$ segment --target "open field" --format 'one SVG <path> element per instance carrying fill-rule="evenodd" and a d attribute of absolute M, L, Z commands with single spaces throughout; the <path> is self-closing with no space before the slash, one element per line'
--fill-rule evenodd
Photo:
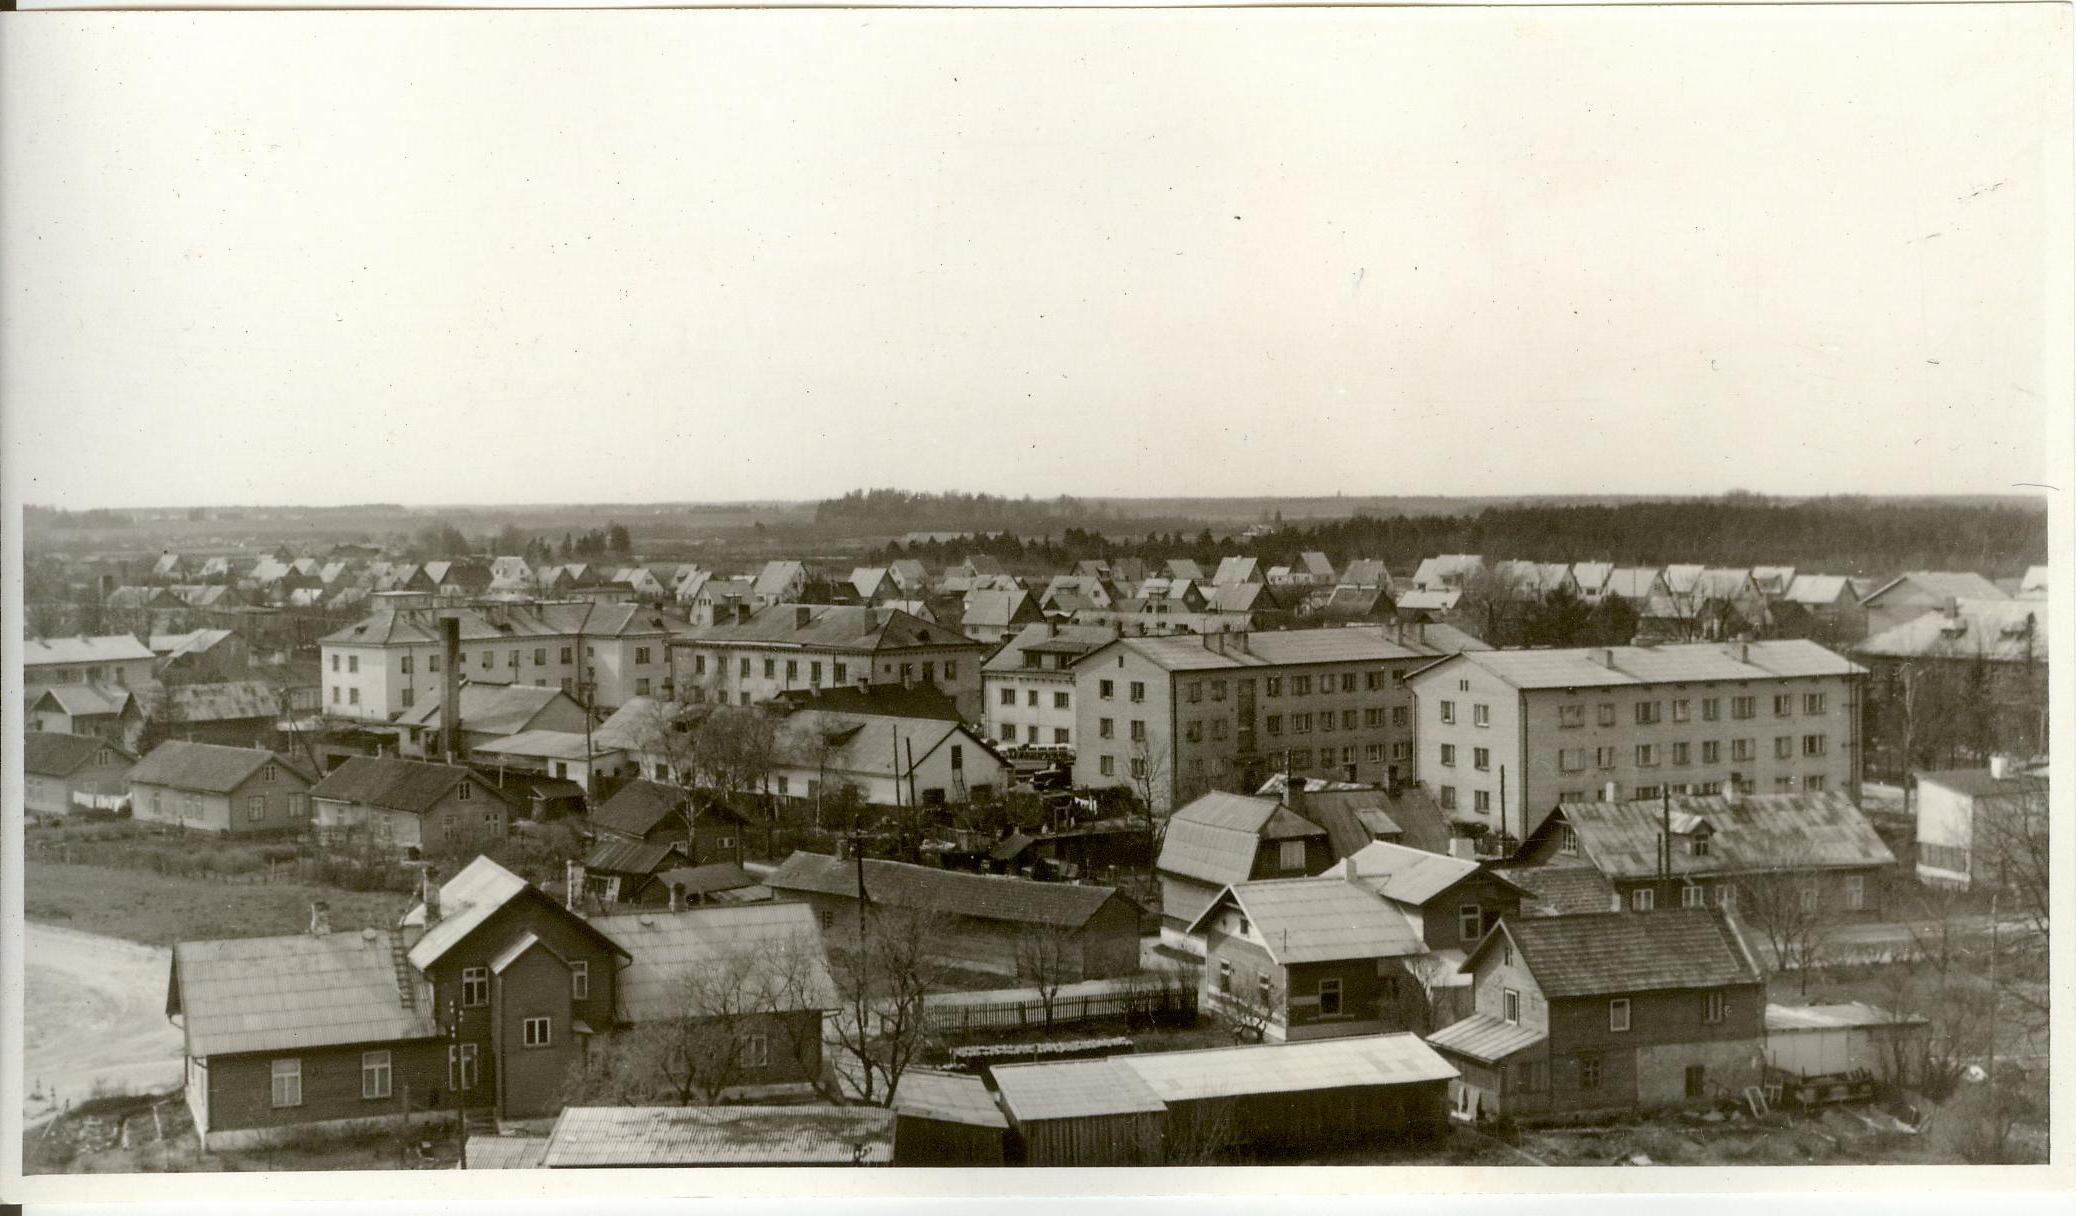
<path fill-rule="evenodd" d="M 161 946 L 187 940 L 291 934 L 307 929 L 311 901 L 327 901 L 334 930 L 393 926 L 405 909 L 409 897 L 389 892 L 355 892 L 297 882 L 229 883 L 210 879 L 157 874 L 146 870 L 34 860 L 26 866 L 25 911 L 26 919 Z"/>
<path fill-rule="evenodd" d="M 167 949 L 31 922 L 24 931 L 25 994 L 24 1015 L 24 1119 L 32 1121 L 68 1105 L 76 1106 L 97 1096 L 147 1093 L 180 1086 L 182 1075 L 180 1031 L 167 1021 L 164 1010 L 170 955 Z"/>

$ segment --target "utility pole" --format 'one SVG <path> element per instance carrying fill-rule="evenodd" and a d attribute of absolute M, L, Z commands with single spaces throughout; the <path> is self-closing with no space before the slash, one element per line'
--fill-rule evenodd
<path fill-rule="evenodd" d="M 459 1168 L 467 1170 L 467 1130 L 466 1117 L 469 1086 L 465 1063 L 461 1056 L 460 1019 L 458 1004 L 454 998 L 449 999 L 449 1022 L 450 1052 L 457 1089 L 457 1120 L 456 1127 Z"/>
<path fill-rule="evenodd" d="M 1998 906 L 2001 893 L 2001 889 L 1992 892 L 1990 903 L 1990 943 L 1989 976 L 1990 985 L 1989 1036 L 1987 1068 L 1989 1103 L 1989 1114 L 1996 1137 L 1998 1156 L 2003 1156 L 2004 1123 L 1998 1104 L 1996 1064 L 1998 1000 Z"/>

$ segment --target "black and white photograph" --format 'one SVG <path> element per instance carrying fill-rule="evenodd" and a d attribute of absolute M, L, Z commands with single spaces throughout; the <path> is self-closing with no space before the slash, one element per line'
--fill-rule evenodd
<path fill-rule="evenodd" d="M 790 1176 L 831 1194 L 1045 1192 L 1091 1171 L 1186 1193 L 1221 1167 L 1370 1167 L 1234 1176 L 1383 1193 L 1415 1176 L 1507 1190 L 1747 1187 L 1791 1167 L 1812 1187 L 1884 1185 L 1879 1167 L 1964 1167 L 1958 1186 L 2055 1185 L 2049 914 L 2070 900 L 2066 681 L 2050 680 L 2050 639 L 2070 625 L 2076 342 L 2068 3 L 1559 7 L 6 12 L 0 26 L 0 528 L 9 590 L 4 634 L 5 1156 L 10 1197 L 205 1196 L 240 1173 L 308 1199 L 387 1179 L 453 1196 L 603 1196 L 555 1170 L 704 1195 Z"/>

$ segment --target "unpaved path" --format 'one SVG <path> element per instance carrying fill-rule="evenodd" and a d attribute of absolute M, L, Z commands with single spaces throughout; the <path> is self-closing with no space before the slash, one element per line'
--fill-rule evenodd
<path fill-rule="evenodd" d="M 30 922 L 25 928 L 24 1118 L 30 1120 L 92 1096 L 97 1086 L 107 1093 L 145 1093 L 177 1088 L 183 1079 L 182 1032 L 168 1021 L 164 1012 L 170 962 L 169 950 L 65 928 Z"/>

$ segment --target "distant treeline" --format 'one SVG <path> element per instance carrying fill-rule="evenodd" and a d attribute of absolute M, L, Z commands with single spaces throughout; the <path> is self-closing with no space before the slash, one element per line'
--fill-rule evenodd
<path fill-rule="evenodd" d="M 105 509 L 94 509 L 75 511 L 25 504 L 23 510 L 25 528 L 40 526 L 58 529 L 101 529 L 134 527 L 135 521 L 129 514 Z"/>
<path fill-rule="evenodd" d="M 1289 564 L 1301 551 L 1321 550 L 1338 566 L 1353 558 L 1381 558 L 1397 570 L 1439 553 L 1478 553 L 1494 558 L 1649 565 L 1688 562 L 1719 566 L 1786 565 L 1836 574 L 1878 574 L 1910 569 L 1961 569 L 2008 577 L 2047 560 L 2047 517 L 2043 506 L 1903 503 L 1846 497 L 1778 503 L 1750 494 L 1722 498 L 1573 506 L 1517 505 L 1490 507 L 1462 516 L 1372 516 L 1282 525 L 1255 537 L 1215 536 L 1209 529 L 1132 537 L 1070 526 L 1056 535 L 1027 536 L 990 530 L 955 541 L 886 546 L 881 555 L 955 561 L 974 552 L 1035 566 L 1058 567 L 1079 559 L 1124 556 L 1159 558 L 1188 556 L 1204 564 L 1228 553 L 1254 556 L 1269 564 Z"/>
<path fill-rule="evenodd" d="M 875 528 L 910 530 L 960 530 L 993 531 L 1054 525 L 1067 521 L 1090 522 L 1111 518 L 1109 507 L 1066 496 L 1043 500 L 1026 497 L 1015 499 L 986 494 L 928 493 L 883 488 L 853 490 L 838 498 L 817 502 L 814 517 L 817 525 L 869 525 Z"/>

